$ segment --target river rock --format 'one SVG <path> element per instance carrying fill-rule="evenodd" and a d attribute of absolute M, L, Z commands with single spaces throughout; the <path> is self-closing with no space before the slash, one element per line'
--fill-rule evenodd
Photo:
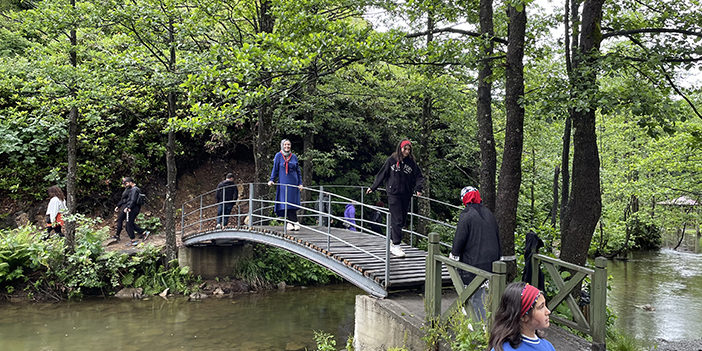
<path fill-rule="evenodd" d="M 285 290 L 287 286 L 287 284 L 283 281 L 282 281 L 277 284 L 277 288 L 280 290 Z"/>
<path fill-rule="evenodd" d="M 125 299 L 140 299 L 144 297 L 142 288 L 124 288 L 116 293 L 114 297 Z"/>
<path fill-rule="evenodd" d="M 287 342 L 285 350 L 288 351 L 298 351 L 306 349 L 306 345 L 299 342 Z"/>
<path fill-rule="evenodd" d="M 194 292 L 189 295 L 189 301 L 197 301 L 202 300 L 207 298 L 207 295 L 203 293 L 199 292 Z"/>

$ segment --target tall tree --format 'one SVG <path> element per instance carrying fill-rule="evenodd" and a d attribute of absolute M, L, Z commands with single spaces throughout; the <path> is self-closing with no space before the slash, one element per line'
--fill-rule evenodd
<path fill-rule="evenodd" d="M 508 256 L 515 256 L 514 241 L 514 234 L 516 226 L 516 217 L 522 173 L 521 164 L 522 160 L 524 117 L 525 111 L 523 106 L 524 92 L 524 68 L 523 63 L 525 36 L 527 20 L 526 11 L 523 3 L 513 6 L 508 4 L 509 26 L 505 90 L 506 121 L 504 149 L 500 171 L 495 214 L 498 222 L 503 255 Z M 516 260 L 508 260 L 508 280 L 512 280 L 516 275 Z"/>
<path fill-rule="evenodd" d="M 478 136 L 480 148 L 480 190 L 483 204 L 494 213 L 496 200 L 496 171 L 497 163 L 495 141 L 493 129 L 492 108 L 492 62 L 494 30 L 493 17 L 493 0 L 480 0 L 480 9 L 479 14 L 480 32 L 484 39 L 480 45 L 482 59 L 479 65 L 478 80 L 478 95 L 477 106 Z"/>

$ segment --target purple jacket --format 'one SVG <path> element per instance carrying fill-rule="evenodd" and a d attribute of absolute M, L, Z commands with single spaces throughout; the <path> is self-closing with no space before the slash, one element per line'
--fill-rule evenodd
<path fill-rule="evenodd" d="M 355 225 L 356 224 L 355 219 L 355 215 L 356 211 L 354 205 L 352 204 L 347 204 L 345 209 L 344 214 L 345 219 Z M 352 231 L 357 231 L 355 227 L 355 226 L 344 223 L 344 224 L 346 228 Z"/>

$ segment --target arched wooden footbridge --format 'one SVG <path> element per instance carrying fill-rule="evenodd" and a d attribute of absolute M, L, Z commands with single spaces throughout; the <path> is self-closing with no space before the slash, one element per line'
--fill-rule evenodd
<path fill-rule="evenodd" d="M 427 252 L 419 248 L 427 248 L 426 234 L 417 230 L 421 223 L 425 228 L 431 225 L 432 231 L 442 228 L 451 232 L 456 228 L 451 224 L 417 214 L 414 210 L 416 200 L 413 200 L 408 220 L 408 224 L 404 230 L 405 241 L 402 245 L 406 257 L 396 257 L 390 254 L 390 237 L 384 234 L 389 232 L 390 214 L 387 209 L 365 203 L 377 201 L 378 195 L 365 195 L 363 187 L 349 186 L 322 186 L 315 188 L 304 187 L 302 191 L 309 192 L 310 201 L 303 201 L 298 215 L 300 222 L 300 231 L 288 230 L 286 219 L 277 217 L 273 214 L 273 207 L 276 203 L 268 193 L 264 196 L 257 196 L 257 189 L 263 189 L 266 185 L 257 183 L 238 184 L 240 194 L 248 193 L 248 197 L 240 195 L 234 203 L 234 209 L 228 217 L 229 226 L 216 227 L 217 207 L 214 191 L 199 196 L 182 205 L 181 238 L 184 246 L 215 245 L 240 240 L 259 243 L 284 249 L 327 268 L 372 295 L 383 298 L 392 290 L 422 287 L 425 281 Z M 338 224 L 353 224 L 343 217 L 343 207 L 350 203 L 355 205 L 357 213 L 355 231 L 334 227 Z M 364 218 L 372 211 L 378 211 L 385 217 L 379 231 L 371 230 L 370 221 Z M 422 198 L 435 206 L 442 206 L 452 211 L 461 211 L 461 207 L 427 198 Z M 450 282 L 448 271 L 444 268 L 442 274 L 444 281 Z M 443 247 L 451 248 L 449 244 L 442 243 Z"/>

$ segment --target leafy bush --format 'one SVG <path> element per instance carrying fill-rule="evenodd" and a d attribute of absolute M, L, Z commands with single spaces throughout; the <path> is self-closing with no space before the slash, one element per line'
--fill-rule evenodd
<path fill-rule="evenodd" d="M 632 248 L 642 250 L 657 249 L 661 247 L 662 240 L 660 227 L 648 214 L 640 212 L 636 212 L 628 218 L 626 226 L 627 233 L 630 233 L 630 241 L 633 242 Z"/>
<path fill-rule="evenodd" d="M 327 284 L 336 280 L 341 280 L 334 273 L 316 264 L 282 249 L 254 244 L 254 250 L 253 258 L 240 264 L 236 273 L 237 278 L 242 279 L 255 288 L 260 288 L 272 284 L 276 284 L 281 281 L 290 284 L 312 285 L 317 284 Z"/>
<path fill-rule="evenodd" d="M 37 239 L 42 235 L 29 226 L 9 231 L 0 231 L 0 290 L 10 293 L 22 288 L 30 298 L 42 298 L 61 299 L 65 297 L 72 298 L 80 298 L 86 294 L 109 295 L 124 287 L 141 287 L 146 294 L 156 294 L 168 288 L 173 292 L 189 293 L 192 280 L 188 267 L 179 268 L 176 261 L 164 264 L 160 250 L 149 245 L 133 255 L 129 255 L 116 252 L 105 252 L 101 242 L 108 236 L 108 228 L 93 229 L 99 223 L 99 219 L 93 220 L 78 215 L 73 217 L 77 221 L 75 253 L 66 256 L 64 239 L 54 236 L 45 242 Z"/>

